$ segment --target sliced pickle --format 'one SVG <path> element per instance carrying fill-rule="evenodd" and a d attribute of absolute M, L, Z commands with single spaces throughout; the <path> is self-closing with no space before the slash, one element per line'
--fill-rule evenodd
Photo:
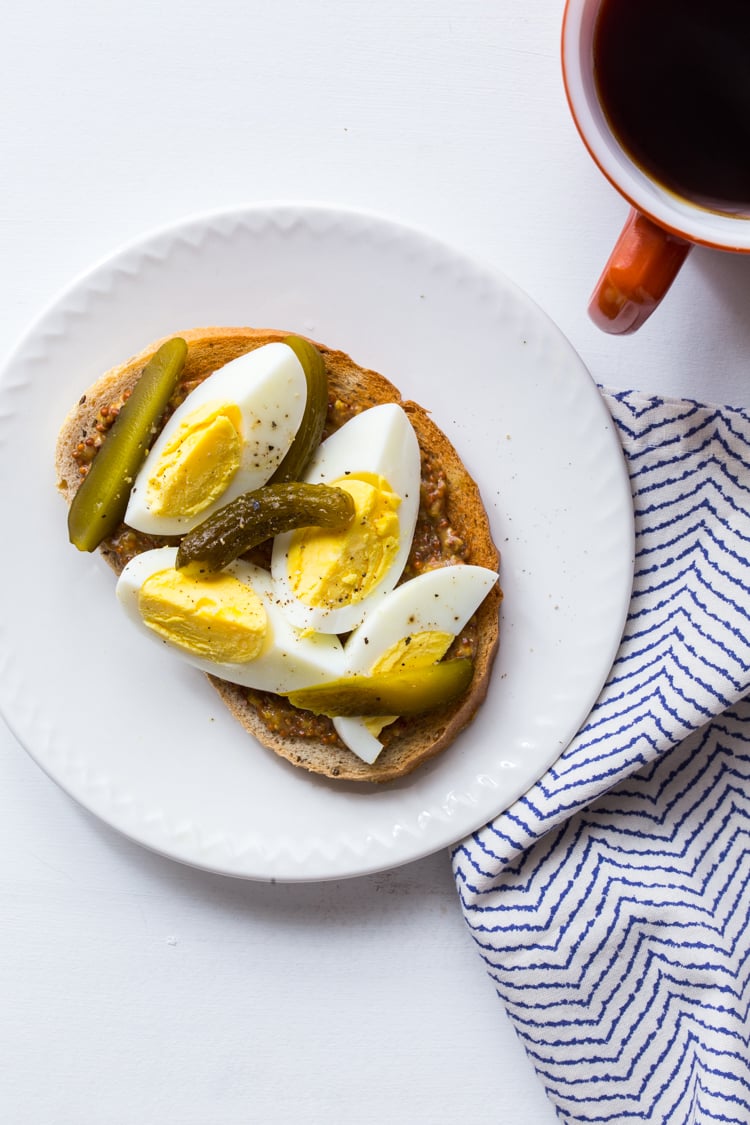
<path fill-rule="evenodd" d="M 383 715 L 414 716 L 440 707 L 456 699 L 467 690 L 473 675 L 473 661 L 468 658 L 458 658 L 412 669 L 373 675 L 357 675 L 288 693 L 287 698 L 295 707 L 331 717 L 346 716 L 378 716 Z"/>
<path fill-rule="evenodd" d="M 125 402 L 73 499 L 68 516 L 69 539 L 79 550 L 91 552 L 114 530 L 124 517 L 133 483 L 154 435 L 154 429 L 172 394 L 184 365 L 187 349 L 185 340 L 178 337 L 165 342 L 147 363 L 130 396 Z"/>
<path fill-rule="evenodd" d="M 302 420 L 290 448 L 270 479 L 270 483 L 299 480 L 310 458 L 320 443 L 328 408 L 328 385 L 326 369 L 322 355 L 314 345 L 302 337 L 288 336 L 283 341 L 294 351 L 303 368 L 307 383 L 307 398 Z"/>
<path fill-rule="evenodd" d="M 268 485 L 240 496 L 210 516 L 182 539 L 176 558 L 176 567 L 181 568 L 193 563 L 199 563 L 209 571 L 218 571 L 250 549 L 282 532 L 302 527 L 344 528 L 353 518 L 355 509 L 352 497 L 343 489 L 320 484 L 287 482 Z"/>

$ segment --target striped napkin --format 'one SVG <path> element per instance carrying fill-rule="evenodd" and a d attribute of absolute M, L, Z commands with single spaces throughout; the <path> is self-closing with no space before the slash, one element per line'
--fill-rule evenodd
<path fill-rule="evenodd" d="M 556 764 L 520 801 L 453 851 L 454 872 L 465 918 L 492 981 L 562 1122 L 750 1123 L 750 562 L 750 412 L 604 390 L 628 460 L 636 520 L 636 566 L 632 600 L 622 643 L 605 687 L 586 723 Z"/>

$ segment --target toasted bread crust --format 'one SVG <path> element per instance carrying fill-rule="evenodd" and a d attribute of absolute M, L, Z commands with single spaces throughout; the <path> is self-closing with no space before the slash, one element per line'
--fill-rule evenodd
<path fill-rule="evenodd" d="M 234 717 L 261 743 L 294 765 L 327 777 L 358 782 L 386 782 L 407 775 L 421 763 L 445 750 L 473 717 L 485 697 L 498 644 L 501 591 L 496 584 L 475 615 L 474 674 L 470 690 L 454 704 L 408 721 L 399 719 L 396 734 L 371 766 L 335 740 L 283 735 L 267 726 L 247 690 L 209 676 L 208 678 Z M 467 547 L 466 562 L 497 570 L 499 559 L 479 490 L 450 442 L 418 403 L 402 399 L 397 389 L 382 375 L 359 366 L 348 355 L 317 343 L 326 363 L 331 398 L 359 410 L 386 402 L 398 402 L 408 414 L 417 436 L 423 458 L 439 466 L 447 484 L 445 499 L 447 522 Z M 91 432 L 99 410 L 132 388 L 144 367 L 163 340 L 158 340 L 124 363 L 107 372 L 89 388 L 66 418 L 58 436 L 55 459 L 59 489 L 69 504 L 82 478 L 75 454 L 79 442 Z M 258 346 L 283 339 L 289 332 L 270 329 L 211 327 L 179 332 L 189 346 L 183 378 L 200 380 L 229 361 Z M 99 550 L 116 573 L 123 569 L 122 557 L 109 540 Z"/>

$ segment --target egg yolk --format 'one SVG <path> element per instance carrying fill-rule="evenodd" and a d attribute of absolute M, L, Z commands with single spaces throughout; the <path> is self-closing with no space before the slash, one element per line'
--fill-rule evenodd
<path fill-rule="evenodd" d="M 332 609 L 359 602 L 368 595 L 387 573 L 397 553 L 399 545 L 399 526 L 397 512 L 401 500 L 383 477 L 375 474 L 360 474 L 328 482 L 350 493 L 354 502 L 355 514 L 347 528 L 338 531 L 321 528 L 303 529 L 293 536 L 288 554 L 288 568 L 291 587 L 297 597 L 308 605 Z"/>
<path fill-rule="evenodd" d="M 420 667 L 439 661 L 445 654 L 454 638 L 454 634 L 438 631 L 424 631 L 403 638 L 381 655 L 370 670 L 370 674 L 395 672 L 402 669 Z"/>
<path fill-rule="evenodd" d="M 142 584 L 138 598 L 139 610 L 145 624 L 169 642 L 197 656 L 219 662 L 242 663 L 255 659 L 262 650 L 268 627 L 266 610 L 259 596 L 253 589 L 230 574 L 196 575 L 188 567 L 183 570 L 167 569 L 149 576 Z"/>
<path fill-rule="evenodd" d="M 241 427 L 242 419 L 239 407 L 235 403 L 213 404 L 208 403 L 194 411 L 185 418 L 163 451 L 147 483 L 146 500 L 151 512 L 161 517 L 195 516 L 221 496 L 240 466 L 242 443 Z"/>
<path fill-rule="evenodd" d="M 393 672 L 408 668 L 422 667 L 439 661 L 446 653 L 454 638 L 454 634 L 429 630 L 404 637 L 381 655 L 370 670 L 370 674 Z M 384 727 L 394 721 L 398 716 L 365 717 L 364 724 L 374 737 L 378 737 Z"/>

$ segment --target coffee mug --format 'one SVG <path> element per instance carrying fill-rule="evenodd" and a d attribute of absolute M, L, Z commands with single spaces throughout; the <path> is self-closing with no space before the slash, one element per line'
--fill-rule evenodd
<path fill-rule="evenodd" d="M 631 205 L 631 212 L 590 299 L 589 313 L 595 323 L 610 334 L 634 333 L 658 306 L 692 247 L 696 244 L 729 251 L 750 253 L 750 10 L 747 0 L 658 0 L 566 0 L 562 31 L 562 70 L 567 99 L 580 136 L 602 173 Z"/>

